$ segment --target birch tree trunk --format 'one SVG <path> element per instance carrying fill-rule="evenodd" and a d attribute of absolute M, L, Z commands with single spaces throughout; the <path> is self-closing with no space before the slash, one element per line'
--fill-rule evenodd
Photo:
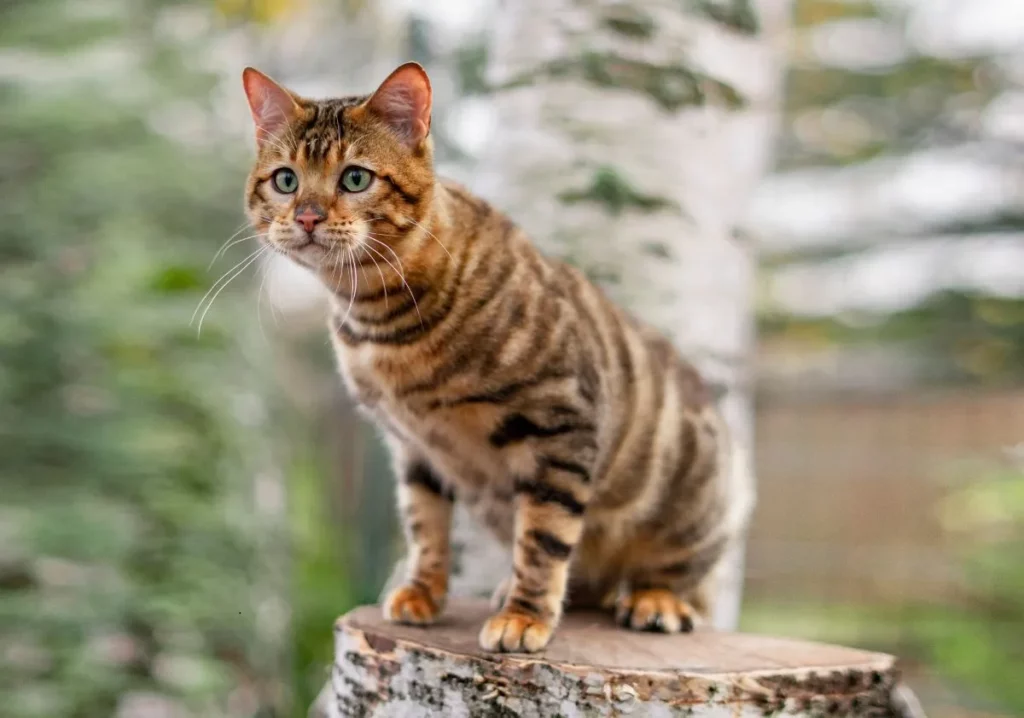
<path fill-rule="evenodd" d="M 787 21 L 789 0 L 632 0 L 626 3 L 597 0 L 505 0 L 497 11 L 489 79 L 495 87 L 496 133 L 481 164 L 484 176 L 475 188 L 511 215 L 547 252 L 580 266 L 616 300 L 667 333 L 720 392 L 722 407 L 740 445 L 750 447 L 752 435 L 748 362 L 753 340 L 753 296 L 755 261 L 752 245 L 735 230 L 753 189 L 770 164 L 782 75 L 781 32 Z M 743 550 L 728 558 L 713 622 L 720 628 L 734 628 L 739 615 Z M 462 574 L 492 586 L 505 569 L 488 546 L 476 560 L 472 538 L 463 551 Z M 466 537 L 470 529 L 462 525 L 455 536 Z"/>

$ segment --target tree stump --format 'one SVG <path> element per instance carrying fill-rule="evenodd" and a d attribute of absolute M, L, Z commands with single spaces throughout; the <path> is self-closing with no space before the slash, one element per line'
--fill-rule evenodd
<path fill-rule="evenodd" d="M 452 601 L 439 624 L 424 629 L 385 623 L 377 606 L 360 607 L 336 623 L 336 656 L 332 676 L 330 715 L 340 718 L 416 718 L 423 716 L 525 718 L 579 718 L 595 716 L 710 716 L 728 718 L 743 716 L 899 716 L 892 693 L 898 679 L 892 656 L 795 640 L 703 630 L 673 636 L 626 631 L 614 625 L 609 615 L 569 612 L 548 649 L 540 655 L 484 653 L 477 645 L 477 632 L 490 611 L 485 601 Z"/>

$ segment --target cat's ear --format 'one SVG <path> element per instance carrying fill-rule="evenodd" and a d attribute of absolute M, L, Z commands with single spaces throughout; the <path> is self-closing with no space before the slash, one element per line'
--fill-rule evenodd
<path fill-rule="evenodd" d="M 295 116 L 298 106 L 294 96 L 267 76 L 251 67 L 247 67 L 243 72 L 242 78 L 251 113 L 256 126 L 257 142 L 261 144 L 276 133 L 290 120 Z"/>
<path fill-rule="evenodd" d="M 414 148 L 425 139 L 429 132 L 431 119 L 432 92 L 428 76 L 425 71 L 418 63 L 410 62 L 399 67 L 388 76 L 365 104 L 368 110 L 384 120 L 408 147 Z"/>

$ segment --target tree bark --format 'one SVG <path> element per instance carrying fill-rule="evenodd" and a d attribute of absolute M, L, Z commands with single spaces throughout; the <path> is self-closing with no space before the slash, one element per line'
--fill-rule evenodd
<path fill-rule="evenodd" d="M 489 610 L 484 602 L 459 602 L 449 610 L 443 623 L 428 629 L 385 624 L 375 606 L 355 610 L 337 623 L 336 662 L 332 678 L 333 694 L 328 715 L 340 718 L 396 718 L 493 716 L 531 718 L 634 715 L 667 718 L 671 716 L 892 716 L 898 708 L 891 693 L 896 677 L 893 658 L 882 654 L 769 637 L 698 631 L 694 634 L 670 636 L 623 632 L 605 615 L 569 614 L 555 640 L 542 656 L 497 656 L 480 651 L 476 642 L 477 629 Z"/>
<path fill-rule="evenodd" d="M 789 0 L 714 0 L 687 2 L 652 0 L 612 3 L 589 0 L 521 0 L 502 4 L 494 25 L 491 71 L 497 126 L 477 189 L 515 218 L 547 252 L 580 266 L 616 300 L 667 333 L 719 391 L 721 406 L 740 446 L 751 447 L 752 435 L 748 362 L 752 346 L 755 260 L 751 243 L 735 231 L 753 189 L 770 165 L 782 72 L 779 37 L 788 17 Z M 743 568 L 742 548 L 726 560 L 713 619 L 718 628 L 733 629 L 738 619 Z M 506 568 L 489 548 L 476 558 L 478 531 L 462 526 L 456 534 L 465 537 L 461 575 L 474 577 L 473 588 L 495 584 Z"/>

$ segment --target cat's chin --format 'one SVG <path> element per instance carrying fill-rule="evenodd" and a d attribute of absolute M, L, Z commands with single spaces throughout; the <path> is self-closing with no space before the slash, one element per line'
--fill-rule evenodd
<path fill-rule="evenodd" d="M 317 243 L 311 240 L 303 244 L 295 246 L 277 246 L 276 249 L 282 254 L 299 264 L 311 269 L 316 269 L 325 263 L 328 253 L 324 247 Z"/>

